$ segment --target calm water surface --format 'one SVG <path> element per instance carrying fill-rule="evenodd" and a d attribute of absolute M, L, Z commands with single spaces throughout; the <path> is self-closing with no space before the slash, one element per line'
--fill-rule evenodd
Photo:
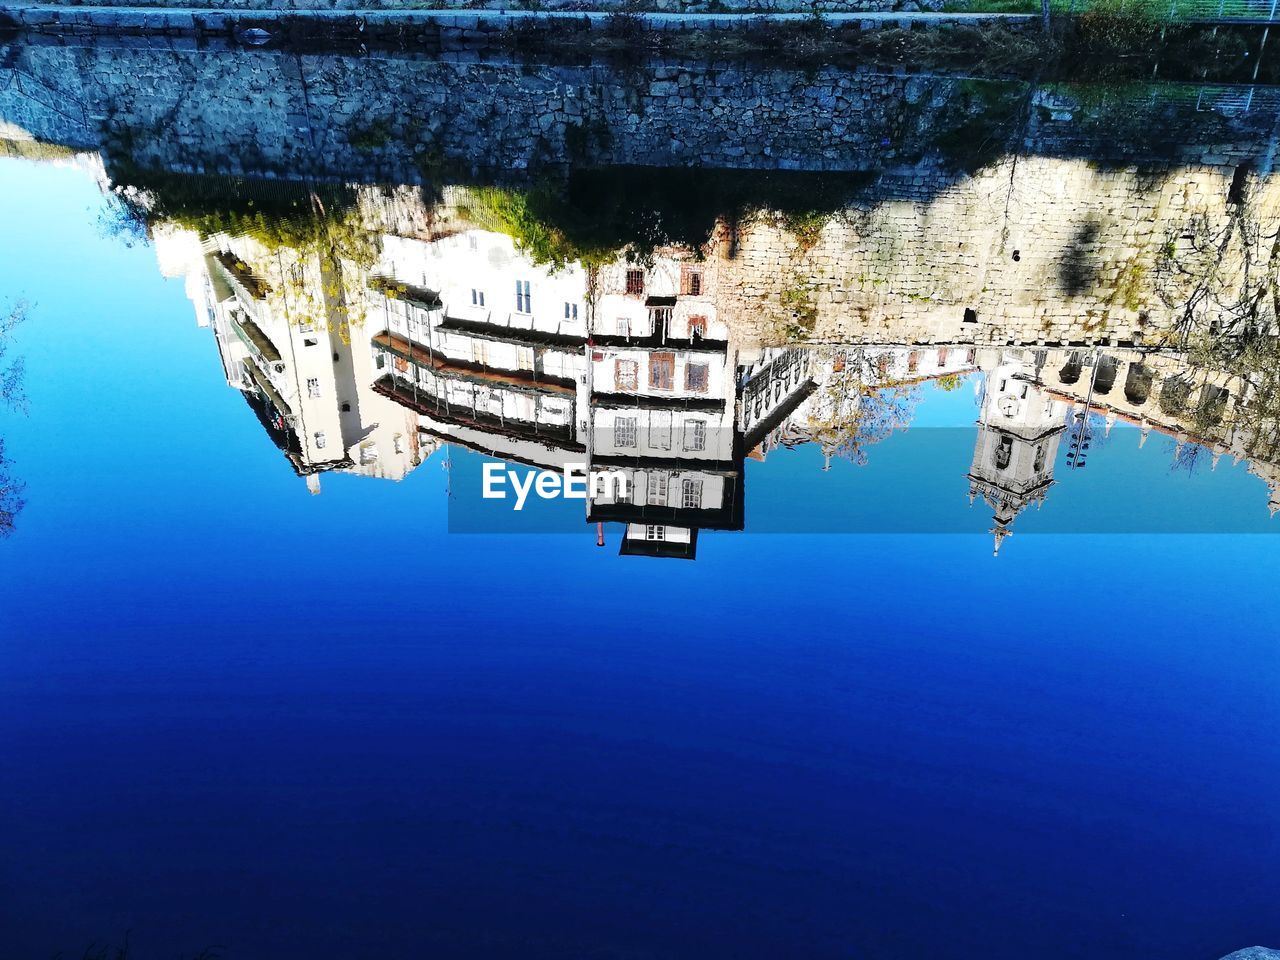
<path fill-rule="evenodd" d="M 174 201 L 165 217 L 123 208 L 95 151 L 0 160 L 0 291 L 31 304 L 10 349 L 24 358 L 27 412 L 0 413 L 5 455 L 26 499 L 0 552 L 0 914 L 6 957 L 43 958 L 130 935 L 134 957 L 293 958 L 481 957 L 1215 958 L 1250 944 L 1280 945 L 1278 541 L 1266 419 L 1230 375 L 1176 351 L 1144 353 L 1127 332 L 1108 342 L 1005 343 L 830 337 L 810 350 L 747 343 L 720 300 L 731 268 L 658 249 L 635 292 L 624 262 L 601 268 L 585 301 L 581 262 L 551 270 L 489 221 L 437 230 L 381 223 L 370 251 L 341 246 L 350 239 L 216 230 Z M 589 455 L 637 484 L 630 498 L 534 504 L 523 514 L 477 497 L 482 463 L 551 466 Z M 494 359 L 507 346 L 529 350 L 533 368 Z M 509 313 L 527 275 L 536 307 Z"/>

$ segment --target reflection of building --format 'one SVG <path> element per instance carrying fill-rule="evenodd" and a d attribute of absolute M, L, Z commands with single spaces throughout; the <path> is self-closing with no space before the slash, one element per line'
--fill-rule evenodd
<path fill-rule="evenodd" d="M 625 497 L 612 490 L 594 491 L 587 504 L 587 521 L 623 523 L 622 553 L 693 558 L 699 530 L 743 528 L 743 457 L 752 427 L 738 420 L 739 387 L 736 358 L 725 323 L 716 314 L 713 265 L 658 256 L 651 265 L 617 263 L 590 272 L 575 266 L 558 272 L 534 265 L 505 235 L 470 229 L 430 241 L 389 238 L 379 274 L 371 283 L 372 318 L 384 317 L 383 329 L 372 337 L 375 391 L 419 415 L 424 433 L 515 462 L 559 469 L 569 462 L 627 473 L 630 482 Z M 785 365 L 786 390 L 770 396 L 768 411 L 799 401 L 803 372 L 794 350 Z M 745 389 L 784 368 L 767 364 L 743 379 Z"/>
<path fill-rule="evenodd" d="M 472 230 L 427 242 L 389 236 L 376 274 L 369 285 L 375 391 L 418 415 L 419 430 L 425 435 L 519 463 L 554 469 L 585 460 L 586 448 L 580 438 L 580 384 L 586 340 L 584 275 L 573 269 L 557 275 L 518 255 L 509 237 Z"/>
<path fill-rule="evenodd" d="M 334 470 L 397 480 L 403 478 L 434 449 L 420 441 L 414 418 L 370 389 L 373 370 L 366 350 L 352 350 L 348 319 L 329 298 L 314 294 L 325 289 L 324 274 L 340 268 L 317 257 L 295 256 L 282 268 L 253 241 L 216 236 L 203 243 L 186 231 L 156 232 L 157 254 L 167 275 L 183 272 L 200 321 L 212 327 L 228 384 L 239 389 L 267 432 L 314 494 L 319 491 L 319 473 Z"/>
<path fill-rule="evenodd" d="M 994 551 L 998 554 L 1002 541 L 1011 534 L 1010 526 L 1019 513 L 1031 503 L 1041 505 L 1052 483 L 1058 445 L 1065 428 L 1067 405 L 1050 394 L 1039 378 L 1044 354 L 1011 350 L 1000 353 L 998 363 L 987 373 L 972 464 L 969 473 L 971 503 L 979 495 L 994 509 L 993 521 Z"/>
<path fill-rule="evenodd" d="M 621 551 L 625 554 L 695 557 L 699 529 L 742 529 L 743 485 L 741 450 L 734 424 L 735 365 L 726 327 L 715 310 L 715 264 L 658 258 L 652 266 L 618 263 L 599 270 L 593 315 L 587 432 L 591 439 L 592 467 L 624 470 L 632 480 L 628 498 L 592 497 L 588 519 L 594 522 L 616 521 L 625 524 Z"/>
<path fill-rule="evenodd" d="M 1248 461 L 1248 471 L 1263 480 L 1269 488 L 1269 511 L 1274 516 L 1280 509 L 1280 423 L 1275 404 L 1274 389 L 1263 376 L 1261 386 L 1245 377 L 1192 366 L 1184 354 L 1116 350 L 1108 352 L 1073 350 L 1052 354 L 1046 368 L 1051 391 L 1080 409 L 1103 419 L 1107 434 L 1118 421 L 1139 427 L 1143 446 L 1152 431 L 1175 440 L 1175 456 L 1190 468 L 1201 454 L 1208 454 L 1215 466 L 1223 455 L 1235 462 Z"/>
<path fill-rule="evenodd" d="M 738 342 L 719 285 L 720 263 L 665 251 L 646 264 L 619 262 L 588 270 L 577 264 L 558 270 L 536 265 L 508 236 L 451 224 L 428 240 L 384 234 L 378 264 L 367 271 L 336 255 L 266 247 L 251 238 L 208 238 L 164 227 L 156 231 L 157 254 L 166 275 L 184 275 L 200 323 L 213 328 L 226 379 L 242 393 L 269 435 L 315 492 L 323 470 L 401 479 L 443 441 L 509 461 L 560 472 L 568 463 L 627 474 L 629 492 L 593 491 L 584 507 L 583 522 L 620 524 L 622 554 L 694 558 L 700 531 L 744 529 L 746 458 L 764 459 L 775 446 L 814 443 L 826 454 L 865 463 L 865 448 L 909 426 L 925 381 L 949 390 L 980 366 L 987 371 L 969 480 L 971 501 L 980 496 L 991 506 L 996 552 L 1025 507 L 1046 500 L 1069 408 L 1135 424 L 1179 438 L 1182 456 L 1198 450 L 1250 459 L 1250 469 L 1271 485 L 1271 506 L 1280 505 L 1280 459 L 1260 450 L 1249 385 L 1231 377 L 1189 369 L 1185 357 L 1148 350 L 982 349 L 963 344 L 764 347 Z"/>

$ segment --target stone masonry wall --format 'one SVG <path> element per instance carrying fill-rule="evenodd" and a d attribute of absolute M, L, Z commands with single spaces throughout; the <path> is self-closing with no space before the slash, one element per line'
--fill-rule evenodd
<path fill-rule="evenodd" d="M 741 231 L 729 269 L 720 271 L 727 311 L 768 339 L 781 331 L 819 341 L 1157 346 L 1190 316 L 1203 326 L 1239 322 L 1253 304 L 1258 326 L 1274 327 L 1277 274 L 1275 235 L 1280 223 L 1280 185 L 1274 175 L 1239 177 L 1231 166 L 1101 169 L 1084 161 L 1025 157 L 1004 161 L 923 200 L 891 199 L 852 207 L 825 224 L 816 238 L 798 238 L 782 223 L 761 219 Z M 1233 183 L 1242 196 L 1232 199 Z"/>
<path fill-rule="evenodd" d="M 916 166 L 944 145 L 960 146 L 992 135 L 982 124 L 989 101 L 1006 110 L 1024 87 L 865 69 L 764 69 L 741 63 L 529 64 L 457 54 L 446 57 L 313 55 L 251 50 L 13 44 L 0 47 L 0 119 L 44 141 L 104 151 L 108 160 L 170 171 L 413 183 L 449 172 L 504 177 L 567 164 L 681 166 L 767 170 L 883 171 Z M 1280 100 L 1259 90 L 1250 110 L 1206 110 L 1195 89 L 1127 87 L 1122 98 L 1097 110 L 1071 102 L 1071 91 L 1042 91 L 1034 96 L 1017 149 L 1032 154 L 1079 156 L 1103 162 L 1270 162 L 1272 133 Z M 923 187 L 936 191 L 955 178 L 934 173 Z"/>
<path fill-rule="evenodd" d="M 1067 89 L 1041 89 L 1027 102 L 1025 127 L 1008 152 L 963 173 L 937 144 L 985 135 L 974 105 L 992 97 L 988 86 L 951 78 L 828 68 L 808 72 L 725 64 L 551 65 L 452 59 L 346 57 L 245 51 L 63 46 L 0 47 L 0 123 L 9 133 L 106 153 L 109 176 L 123 166 L 186 172 L 440 185 L 472 175 L 517 179 L 574 164 L 867 172 L 867 181 L 842 213 L 799 229 L 766 216 L 720 233 L 726 315 L 762 336 L 933 342 L 1045 343 L 1155 342 L 1190 312 L 1201 319 L 1237 322 L 1241 304 L 1258 303 L 1267 324 L 1272 298 L 1255 296 L 1274 280 L 1277 199 L 1272 172 L 1277 108 L 1259 91 L 1248 108 L 1216 109 L 1211 95 L 1157 86 L 1126 90 L 1127 100 L 1090 105 Z"/>

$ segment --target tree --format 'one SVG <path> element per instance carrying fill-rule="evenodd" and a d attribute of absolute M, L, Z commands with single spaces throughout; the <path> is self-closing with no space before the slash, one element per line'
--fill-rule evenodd
<path fill-rule="evenodd" d="M 25 410 L 26 400 L 22 387 L 24 370 L 22 358 L 7 359 L 13 331 L 25 318 L 29 306 L 23 301 L 19 301 L 10 307 L 6 313 L 0 311 L 0 405 L 15 410 Z"/>
<path fill-rule="evenodd" d="M 892 434 L 909 426 L 923 394 L 918 385 L 905 383 L 891 376 L 893 356 L 890 351 L 868 351 L 862 348 L 839 348 L 823 363 L 830 363 L 830 372 L 814 396 L 807 428 L 812 439 L 820 445 L 826 455 L 841 457 L 861 466 L 868 462 L 867 448 L 888 439 Z"/>
<path fill-rule="evenodd" d="M 11 410 L 25 410 L 26 400 L 23 390 L 23 366 L 21 358 L 8 358 L 12 338 L 12 332 L 26 316 L 27 305 L 20 300 L 5 312 L 0 312 L 0 405 Z M 6 456 L 3 438 L 0 436 L 0 539 L 12 533 L 16 517 L 24 505 L 22 496 L 23 485 L 10 473 L 11 462 Z"/>

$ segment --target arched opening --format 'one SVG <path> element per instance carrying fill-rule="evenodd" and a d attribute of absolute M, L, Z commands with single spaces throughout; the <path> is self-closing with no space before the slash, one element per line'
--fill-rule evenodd
<path fill-rule="evenodd" d="M 1239 205 L 1245 201 L 1249 168 L 1249 164 L 1240 164 L 1235 169 L 1228 194 L 1228 204 Z"/>
<path fill-rule="evenodd" d="M 1064 384 L 1076 384 L 1080 378 L 1082 370 L 1082 363 L 1078 352 L 1072 352 L 1066 363 L 1059 369 L 1059 381 Z"/>
<path fill-rule="evenodd" d="M 1124 390 L 1126 400 L 1135 405 L 1142 405 L 1149 399 L 1154 379 L 1154 372 L 1140 363 L 1131 363 L 1128 368 Z"/>
<path fill-rule="evenodd" d="M 1093 386 L 1094 394 L 1105 395 L 1109 393 L 1114 385 L 1118 371 L 1118 363 L 1114 357 L 1104 355 L 1098 359 L 1094 373 Z"/>

